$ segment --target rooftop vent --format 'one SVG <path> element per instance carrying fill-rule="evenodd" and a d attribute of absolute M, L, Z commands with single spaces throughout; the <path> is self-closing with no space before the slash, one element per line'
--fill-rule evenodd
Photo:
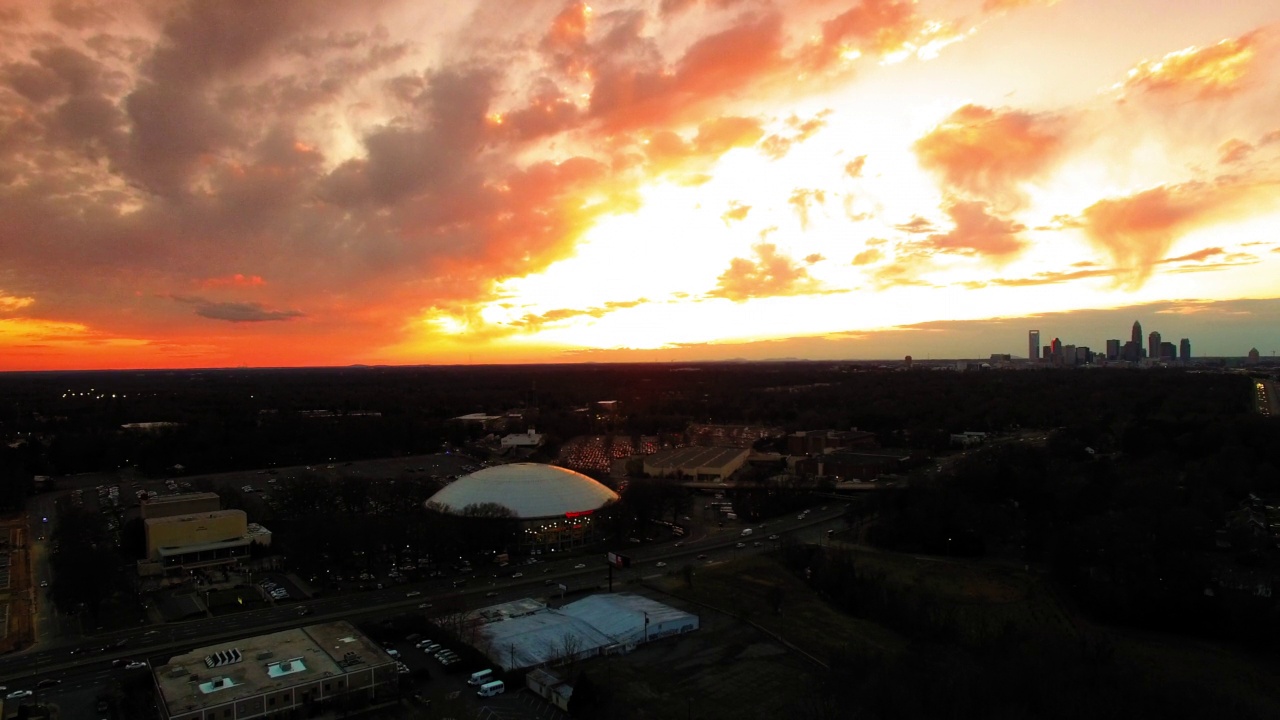
<path fill-rule="evenodd" d="M 227 650 L 222 650 L 205 657 L 205 663 L 207 667 L 211 669 L 241 662 L 243 659 L 243 655 L 239 649 L 234 648 Z"/>

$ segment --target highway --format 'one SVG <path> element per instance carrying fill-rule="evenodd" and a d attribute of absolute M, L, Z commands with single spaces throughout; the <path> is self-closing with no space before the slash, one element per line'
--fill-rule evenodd
<path fill-rule="evenodd" d="M 477 568 L 464 588 L 453 588 L 453 577 L 298 602 L 244 612 L 119 632 L 52 646 L 42 646 L 0 658 L 0 683 L 10 689 L 35 689 L 38 681 L 52 678 L 60 683 L 41 691 L 40 701 L 78 700 L 103 690 L 115 674 L 133 672 L 111 667 L 114 659 L 153 659 L 163 663 L 168 657 L 197 647 L 319 622 L 341 620 L 360 621 L 421 609 L 429 615 L 490 605 L 524 597 L 545 597 L 558 592 L 557 585 L 565 585 L 570 593 L 607 586 L 609 573 L 603 548 L 595 559 L 580 557 L 530 565 Z M 792 516 L 769 522 L 766 528 L 755 526 L 750 538 L 739 535 L 745 525 L 735 523 L 703 538 L 690 539 L 678 547 L 671 541 L 613 550 L 632 559 L 632 568 L 614 571 L 614 589 L 643 577 L 675 570 L 690 560 L 697 564 L 722 562 L 742 554 L 766 552 L 776 544 L 767 540 L 769 534 L 790 535 L 804 542 L 818 542 L 827 528 L 840 525 L 844 506 L 833 502 L 824 510 L 814 509 L 804 521 Z M 299 608 L 307 608 L 311 613 L 302 617 Z M 669 564 L 663 569 L 655 564 L 660 561 Z M 695 559 L 699 555 L 708 555 L 705 561 Z M 523 578 L 510 577 L 519 571 Z M 422 595 L 406 596 L 415 590 Z"/>

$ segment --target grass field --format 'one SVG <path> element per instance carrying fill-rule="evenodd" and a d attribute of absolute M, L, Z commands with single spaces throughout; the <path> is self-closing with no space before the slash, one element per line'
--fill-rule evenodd
<path fill-rule="evenodd" d="M 837 651 L 850 651 L 860 654 L 879 655 L 896 653 L 906 645 L 904 639 L 880 625 L 836 611 L 795 576 L 785 570 L 771 556 L 753 556 L 732 562 L 697 568 L 692 588 L 688 588 L 679 573 L 667 577 L 655 586 L 676 597 L 717 608 L 755 623 L 769 632 L 783 638 L 805 652 L 823 661 Z M 776 592 L 775 587 L 782 588 L 781 613 L 775 613 L 771 597 Z"/>

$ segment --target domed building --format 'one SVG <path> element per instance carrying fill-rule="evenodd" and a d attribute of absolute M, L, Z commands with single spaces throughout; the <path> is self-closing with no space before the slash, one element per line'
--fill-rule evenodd
<path fill-rule="evenodd" d="M 435 494 L 426 503 L 429 510 L 456 517 L 514 521 L 517 550 L 527 553 L 571 548 L 591 543 L 598 539 L 601 512 L 619 499 L 614 491 L 585 475 L 557 466 L 533 463 L 513 463 L 485 468 L 457 480 Z"/>

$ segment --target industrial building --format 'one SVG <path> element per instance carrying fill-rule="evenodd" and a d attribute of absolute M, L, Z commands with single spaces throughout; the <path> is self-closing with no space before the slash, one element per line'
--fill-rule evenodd
<path fill-rule="evenodd" d="M 723 447 L 686 447 L 660 451 L 644 457 L 643 468 L 645 473 L 651 477 L 667 477 L 684 478 L 707 482 L 723 482 L 744 464 L 751 451 L 747 448 Z"/>
<path fill-rule="evenodd" d="M 474 518 L 479 521 L 494 517 L 478 511 L 486 507 L 501 506 L 517 521 L 517 548 L 522 552 L 565 549 L 595 542 L 600 532 L 598 515 L 618 500 L 618 495 L 612 490 L 589 477 L 565 468 L 537 463 L 511 463 L 486 468 L 460 478 L 435 494 L 427 502 L 428 509 L 445 514 Z"/>
<path fill-rule="evenodd" d="M 167 720 L 271 720 L 304 717 L 338 717 L 397 702 L 399 676 L 394 658 L 347 622 L 333 622 L 277 632 L 194 649 L 173 657 L 168 662 L 153 669 L 161 717 Z"/>
<path fill-rule="evenodd" d="M 477 647 L 495 663 L 508 671 L 581 659 L 606 654 L 629 652 L 642 643 L 665 637 L 695 631 L 699 626 L 699 617 L 632 592 L 593 595 L 555 609 L 544 607 L 533 612 L 507 613 L 497 611 L 481 612 L 470 616 L 479 623 L 475 634 Z"/>

